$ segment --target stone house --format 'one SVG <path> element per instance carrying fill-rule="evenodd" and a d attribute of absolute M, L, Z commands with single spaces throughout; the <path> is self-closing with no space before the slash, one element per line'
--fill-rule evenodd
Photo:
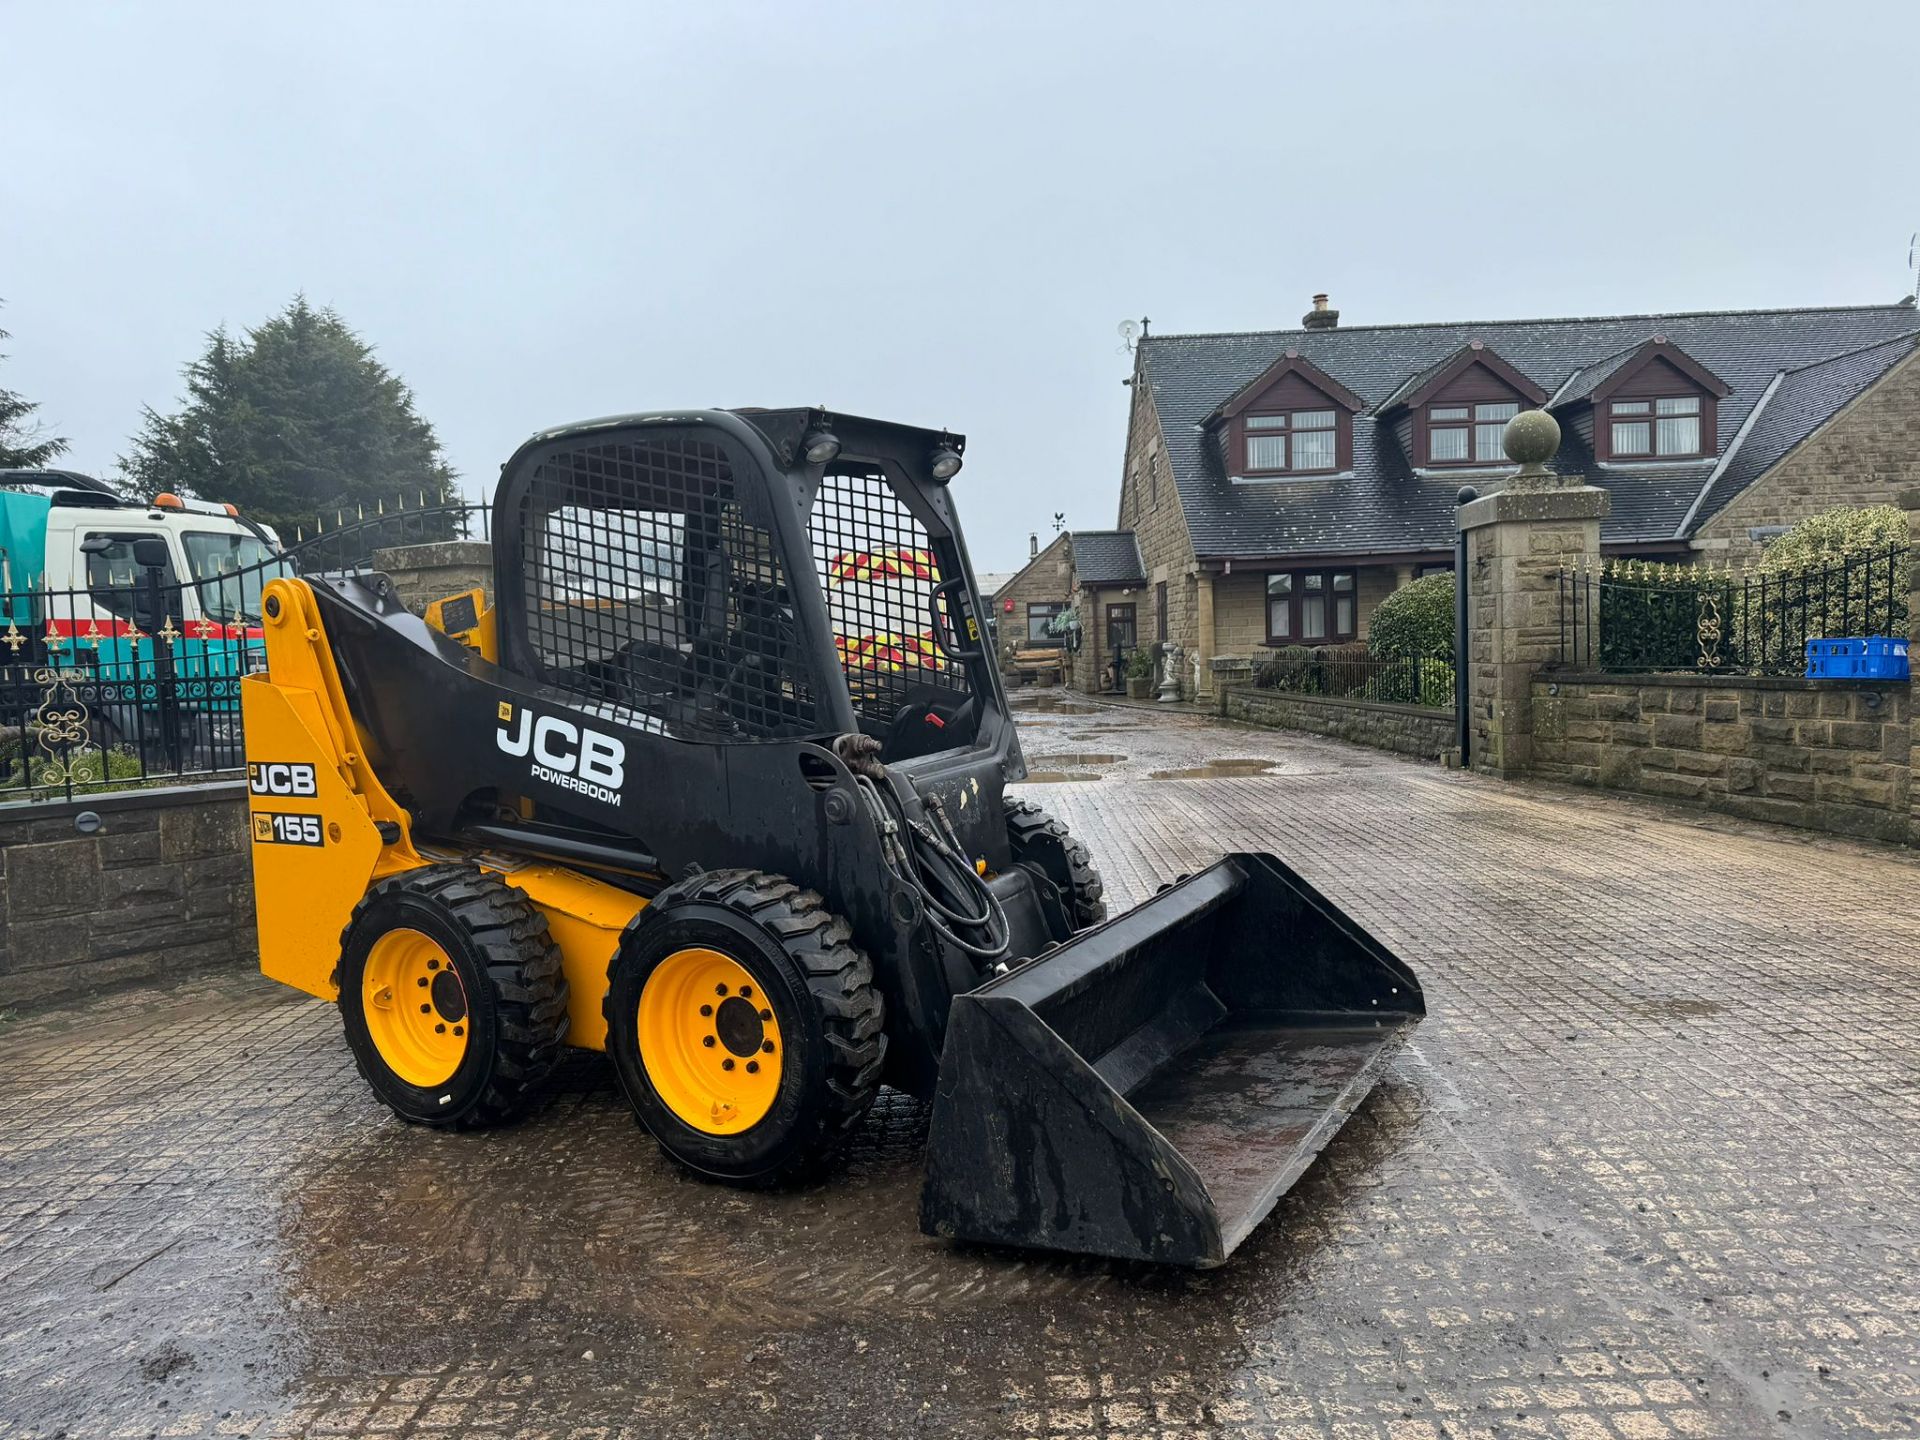
<path fill-rule="evenodd" d="M 1046 632 L 1048 623 L 1072 605 L 1071 534 L 1063 532 L 1042 549 L 1034 538 L 1029 562 L 998 586 L 990 603 L 994 613 L 998 652 L 1003 663 L 1014 648 L 1021 645 L 1060 645 L 1063 640 Z"/>
<path fill-rule="evenodd" d="M 1180 645 L 1202 695 L 1277 647 L 1363 641 L 1378 601 L 1419 574 L 1451 568 L 1458 489 L 1499 490 L 1511 472 L 1500 446 L 1505 422 L 1523 408 L 1547 408 L 1565 432 L 1555 469 L 1585 476 L 1612 496 L 1602 540 L 1604 554 L 1740 562 L 1797 519 L 1841 505 L 1885 503 L 1920 480 L 1920 318 L 1914 304 L 1544 320 L 1341 327 L 1322 295 L 1296 330 L 1142 337 L 1136 348 L 1117 528 L 1136 539 L 1144 573 L 1138 633 Z"/>
<path fill-rule="evenodd" d="M 1050 622 L 1070 611 L 1080 618 L 1078 641 L 1068 661 L 1071 682 L 1087 690 L 1108 689 L 1112 680 L 1111 664 L 1117 652 L 1124 657 L 1141 643 L 1140 622 L 1147 608 L 1143 603 L 1144 567 L 1134 535 L 1120 531 L 1061 532 L 1044 549 L 1037 546 L 1027 566 L 997 585 L 987 602 L 995 617 L 1002 666 L 1016 645 L 1069 647 L 1067 636 L 1049 631 Z"/>

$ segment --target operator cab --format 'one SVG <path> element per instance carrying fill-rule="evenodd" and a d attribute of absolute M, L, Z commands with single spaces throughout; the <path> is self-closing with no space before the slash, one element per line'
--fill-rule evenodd
<path fill-rule="evenodd" d="M 508 467 L 499 495 L 497 533 L 520 552 L 505 556 L 501 574 L 523 577 L 502 592 L 502 646 L 509 667 L 581 697 L 622 722 L 702 744 L 817 739 L 856 730 L 880 742 L 883 764 L 972 747 L 981 733 L 981 695 L 995 693 L 985 648 L 975 640 L 970 574 L 929 455 L 959 455 L 958 437 L 807 411 L 702 412 L 598 422 L 536 437 Z"/>

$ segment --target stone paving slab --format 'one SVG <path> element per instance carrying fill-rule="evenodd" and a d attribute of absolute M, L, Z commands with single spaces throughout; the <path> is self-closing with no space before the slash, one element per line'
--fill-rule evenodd
<path fill-rule="evenodd" d="M 783 1195 L 747 1195 L 692 1182 L 657 1157 L 594 1056 L 570 1061 L 541 1113 L 504 1133 L 447 1137 L 398 1125 L 354 1077 L 332 1009 L 241 973 L 123 992 L 0 1021 L 0 1436 L 972 1437 L 1577 1437 L 1913 1436 L 1920 1433 L 1920 873 L 1907 853 L 1748 827 L 1586 793 L 1491 782 L 1328 742 L 1056 697 L 1022 697 L 1024 742 L 1041 773 L 1095 776 L 1026 788 L 1090 838 L 1122 903 L 1232 847 L 1273 849 L 1404 955 L 1424 979 L 1431 1014 L 1387 1079 L 1227 1268 L 1197 1275 L 950 1246 L 918 1235 L 914 1217 L 925 1108 L 887 1093 L 833 1183 Z M 1043 756 L 1112 757 L 1041 769 Z"/>

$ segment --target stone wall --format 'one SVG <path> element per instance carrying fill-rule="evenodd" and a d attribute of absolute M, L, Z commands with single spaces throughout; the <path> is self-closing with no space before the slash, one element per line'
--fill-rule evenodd
<path fill-rule="evenodd" d="M 1737 562 L 1757 557 L 1761 546 L 1748 535 L 1752 527 L 1786 526 L 1835 508 L 1895 504 L 1900 491 L 1920 483 L 1920 353 L 1896 364 L 1882 379 L 1807 440 L 1783 462 L 1699 528 L 1694 548 Z"/>
<path fill-rule="evenodd" d="M 1299 730 L 1403 754 L 1438 760 L 1455 745 L 1455 713 L 1450 709 L 1377 703 L 1258 689 L 1252 686 L 1228 685 L 1221 690 L 1221 713 L 1227 718 L 1276 729 Z"/>
<path fill-rule="evenodd" d="M 1147 574 L 1139 615 L 1141 643 L 1156 642 L 1155 585 L 1167 585 L 1168 640 L 1190 654 L 1199 639 L 1194 551 L 1176 489 L 1157 415 L 1147 392 L 1145 372 L 1136 371 L 1117 528 L 1134 531 Z"/>
<path fill-rule="evenodd" d="M 1912 688 L 1905 682 L 1847 683 L 1741 676 L 1563 674 L 1547 671 L 1532 678 L 1534 775 L 1679 800 L 1750 819 L 1896 842 L 1909 839 Z"/>
<path fill-rule="evenodd" d="M 200 786 L 136 790 L 66 801 L 0 806 L 0 1007 L 66 994 L 118 981 L 147 978 L 214 963 L 250 963 L 256 952 L 244 783 L 233 781 Z M 84 834 L 75 822 L 89 812 L 100 819 L 98 830 Z"/>
<path fill-rule="evenodd" d="M 427 604 L 476 587 L 485 591 L 488 604 L 492 601 L 494 567 L 492 546 L 486 541 L 454 540 L 375 550 L 370 561 L 373 569 L 387 574 L 393 582 L 395 593 L 414 614 L 422 614 Z"/>

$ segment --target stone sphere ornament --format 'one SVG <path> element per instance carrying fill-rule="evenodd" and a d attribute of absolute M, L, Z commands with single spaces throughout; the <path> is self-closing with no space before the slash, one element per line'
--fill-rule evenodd
<path fill-rule="evenodd" d="M 1539 475 L 1544 473 L 1546 463 L 1556 455 L 1561 441 L 1561 428 L 1553 416 L 1544 410 L 1533 409 L 1520 411 L 1507 423 L 1503 435 L 1503 447 L 1508 459 L 1520 465 L 1522 475 Z"/>

